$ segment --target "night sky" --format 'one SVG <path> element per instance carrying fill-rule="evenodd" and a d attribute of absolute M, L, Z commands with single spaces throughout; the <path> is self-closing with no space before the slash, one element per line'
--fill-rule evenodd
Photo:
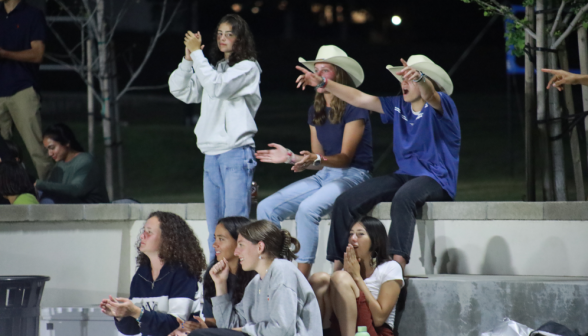
<path fill-rule="evenodd" d="M 325 1 L 289 0 L 285 10 L 278 9 L 282 0 L 263 0 L 257 15 L 251 12 L 259 1 L 199 0 L 195 11 L 191 6 L 192 2 L 186 1 L 168 33 L 161 40 L 139 81 L 138 85 L 156 85 L 166 83 L 169 75 L 176 67 L 183 54 L 183 33 L 196 25 L 205 38 L 204 44 L 210 44 L 219 19 L 225 14 L 234 12 L 231 5 L 238 2 L 242 7 L 240 13 L 250 25 L 256 40 L 260 63 L 263 70 L 261 92 L 290 90 L 297 73 L 298 56 L 313 60 L 321 44 L 334 44 L 340 47 L 363 66 L 366 77 L 362 89 L 373 94 L 395 94 L 399 87 L 393 77 L 385 68 L 386 64 L 399 65 L 401 56 L 406 59 L 413 54 L 424 54 L 448 71 L 485 26 L 489 20 L 475 4 L 465 4 L 459 0 L 395 1 L 350 0 L 336 1 Z M 505 76 L 504 31 L 503 24 L 501 20 L 495 22 L 486 35 L 452 76 L 456 92 L 468 92 L 481 90 L 504 91 Z M 138 64 L 146 48 L 160 9 L 155 6 L 148 6 L 143 2 L 130 10 L 115 38 L 117 52 L 132 60 L 133 64 Z M 42 85 L 53 89 L 74 90 L 81 89 L 75 74 L 44 72 Z M 351 23 L 351 11 L 366 10 L 370 18 L 363 24 Z M 334 13 L 333 22 L 329 24 L 324 17 L 326 5 L 331 5 Z M 76 31 L 63 26 L 55 26 L 72 39 L 77 38 Z M 48 40 L 48 52 L 61 52 L 55 40 Z M 389 19 L 394 15 L 400 16 L 403 21 L 399 26 L 393 26 Z M 119 72 L 124 79 L 127 73 L 126 67 L 119 56 Z M 337 6 L 342 6 L 343 22 L 337 22 Z M 54 15 L 58 10 L 50 2 L 47 9 L 48 15 Z M 312 4 L 320 4 L 324 7 L 317 13 L 311 12 Z M 162 1 L 148 1 L 147 4 L 158 3 Z"/>

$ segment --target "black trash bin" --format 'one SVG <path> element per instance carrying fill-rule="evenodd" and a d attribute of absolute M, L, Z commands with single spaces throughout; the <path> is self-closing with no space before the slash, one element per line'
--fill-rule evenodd
<path fill-rule="evenodd" d="M 40 303 L 45 283 L 51 279 L 47 276 L 0 276 L 0 335 L 5 336 L 38 336 L 39 327 Z"/>

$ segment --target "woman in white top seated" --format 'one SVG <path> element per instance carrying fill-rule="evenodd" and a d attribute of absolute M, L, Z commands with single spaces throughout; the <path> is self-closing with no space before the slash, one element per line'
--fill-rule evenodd
<path fill-rule="evenodd" d="M 355 336 L 356 326 L 367 326 L 367 330 L 370 336 L 394 336 L 393 331 L 397 300 L 401 289 L 404 285 L 402 269 L 399 263 L 391 259 L 387 252 L 387 236 L 384 225 L 377 219 L 367 216 L 360 219 L 350 230 L 348 244 L 344 258 L 344 270 L 336 271 L 332 276 L 326 273 L 315 273 L 309 280 L 317 297 L 319 304 L 324 328 L 331 324 L 331 333 L 344 336 Z"/>

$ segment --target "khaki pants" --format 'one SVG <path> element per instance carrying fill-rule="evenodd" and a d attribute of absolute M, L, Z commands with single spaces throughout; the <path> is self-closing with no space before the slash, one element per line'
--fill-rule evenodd
<path fill-rule="evenodd" d="M 40 112 L 40 100 L 38 95 L 32 87 L 20 91 L 11 97 L 0 97 L 0 133 L 3 138 L 7 140 L 12 139 L 12 130 L 13 124 L 19 132 L 32 159 L 40 179 L 46 179 L 54 163 L 52 159 L 48 156 L 47 151 L 43 146 L 42 141 L 42 136 Z"/>

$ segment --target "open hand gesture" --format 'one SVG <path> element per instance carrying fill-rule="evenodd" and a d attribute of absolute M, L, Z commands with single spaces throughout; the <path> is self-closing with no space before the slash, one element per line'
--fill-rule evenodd
<path fill-rule="evenodd" d="M 361 278 L 361 272 L 360 259 L 356 257 L 355 251 L 352 245 L 349 243 L 344 254 L 344 270 L 348 272 L 355 281 Z"/>
<path fill-rule="evenodd" d="M 579 75 L 575 74 L 562 70 L 542 69 L 543 72 L 548 73 L 553 75 L 547 85 L 547 90 L 554 86 L 558 91 L 562 91 L 564 89 L 564 85 L 570 85 L 579 84 Z"/>
<path fill-rule="evenodd" d="M 301 172 L 303 171 L 313 164 L 316 159 L 317 159 L 317 155 L 312 153 L 308 151 L 301 151 L 300 155 L 304 156 L 291 168 L 292 171 L 297 172 Z"/>
<path fill-rule="evenodd" d="M 188 31 L 185 36 L 184 41 L 184 43 L 186 47 L 190 53 L 200 49 L 204 49 L 204 45 L 202 45 L 202 38 L 200 33 L 198 32 L 195 34 L 190 31 Z M 189 60 L 188 58 L 185 59 Z"/>
<path fill-rule="evenodd" d="M 102 300 L 100 304 L 101 311 L 105 314 L 116 318 L 119 319 L 129 316 L 139 315 L 136 313 L 140 313 L 140 308 L 134 305 L 132 301 L 126 298 L 117 298 L 115 299 L 111 296 L 108 297 L 110 298 Z"/>
<path fill-rule="evenodd" d="M 321 77 L 305 68 L 301 66 L 296 66 L 296 70 L 297 69 L 303 73 L 303 74 L 298 77 L 296 81 L 298 89 L 302 86 L 302 90 L 304 90 L 307 85 L 314 87 L 321 83 L 323 79 Z"/>
<path fill-rule="evenodd" d="M 219 284 L 226 283 L 227 279 L 228 279 L 229 271 L 228 263 L 225 257 L 224 259 L 220 261 L 213 266 L 209 272 L 211 277 L 215 284 Z"/>
<path fill-rule="evenodd" d="M 421 76 L 420 71 L 416 70 L 409 66 L 405 60 L 401 58 L 401 62 L 404 67 L 402 70 L 396 73 L 398 76 L 402 76 L 405 80 L 410 81 L 414 81 L 418 80 Z"/>
<path fill-rule="evenodd" d="M 260 150 L 256 151 L 255 157 L 262 162 L 271 163 L 284 163 L 288 161 L 288 150 L 280 144 L 271 143 L 267 145 L 276 149 Z"/>

